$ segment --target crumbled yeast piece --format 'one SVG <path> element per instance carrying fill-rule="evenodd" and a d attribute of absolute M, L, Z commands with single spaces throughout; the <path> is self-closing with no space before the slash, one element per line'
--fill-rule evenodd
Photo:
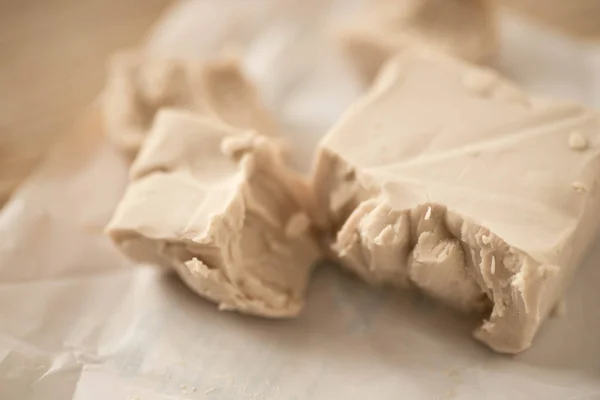
<path fill-rule="evenodd" d="M 600 176 L 600 117 L 582 106 L 531 97 L 490 70 L 479 68 L 435 51 L 415 49 L 399 55 L 386 65 L 369 92 L 350 109 L 320 143 L 314 178 L 319 225 L 331 233 L 331 248 L 344 266 L 372 284 L 416 288 L 462 311 L 480 313 L 485 317 L 474 335 L 496 351 L 515 354 L 529 347 L 539 327 L 557 302 L 599 227 L 600 199 L 597 187 Z M 588 151 L 574 151 L 565 143 L 574 130 L 586 137 Z"/>
<path fill-rule="evenodd" d="M 575 131 L 570 133 L 568 141 L 569 146 L 572 150 L 579 151 L 583 151 L 587 149 L 588 147 L 588 142 L 586 138 L 579 132 Z"/>
<path fill-rule="evenodd" d="M 163 107 L 175 108 L 189 110 L 217 119 L 242 129 L 253 129 L 266 135 L 275 134 L 277 127 L 261 103 L 256 89 L 243 73 L 235 59 L 224 57 L 205 62 L 183 59 L 163 58 L 144 54 L 140 52 L 125 52 L 114 56 L 109 65 L 107 85 L 103 99 L 106 131 L 110 139 L 127 154 L 134 158 L 150 129 L 157 113 Z"/>
<path fill-rule="evenodd" d="M 480 63 L 488 62 L 498 50 L 497 28 L 492 7 L 487 0 L 375 0 L 371 9 L 361 16 L 359 21 L 351 23 L 339 30 L 339 38 L 343 49 L 365 82 L 371 82 L 380 68 L 389 57 L 414 45 L 432 46 L 469 61 Z"/>
<path fill-rule="evenodd" d="M 313 264 L 321 253 L 311 234 L 311 224 L 305 210 L 311 203 L 311 192 L 306 182 L 283 164 L 279 145 L 268 137 L 237 129 L 211 118 L 183 111 L 163 110 L 159 114 L 130 171 L 131 181 L 107 229 L 108 233 L 125 254 L 137 261 L 162 265 L 175 270 L 192 290 L 215 303 L 222 309 L 269 317 L 289 317 L 298 314 L 304 303 L 305 291 Z"/>
<path fill-rule="evenodd" d="M 578 192 L 583 192 L 587 191 L 587 187 L 586 187 L 585 183 L 578 181 L 574 181 L 572 184 L 573 189 L 577 191 Z"/>

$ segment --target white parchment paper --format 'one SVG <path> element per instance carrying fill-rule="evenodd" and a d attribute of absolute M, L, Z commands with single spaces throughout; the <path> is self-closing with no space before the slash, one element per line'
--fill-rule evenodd
<path fill-rule="evenodd" d="M 374 291 L 352 278 L 326 265 L 318 270 L 311 285 L 308 308 L 298 320 L 268 321 L 218 311 L 215 306 L 192 294 L 173 274 L 148 266 L 130 264 L 101 233 L 126 185 L 126 164 L 104 138 L 96 105 L 63 144 L 59 145 L 40 169 L 29 179 L 0 213 L 0 400 L 211 399 L 443 399 L 494 400 L 505 399 L 600 400 L 600 243 L 593 248 L 566 296 L 566 316 L 547 321 L 530 351 L 516 357 L 497 356 L 470 338 L 470 331 L 477 323 L 458 316 L 424 299 Z M 316 141 L 362 91 L 327 33 L 332 20 L 352 11 L 361 2 L 339 0 L 315 1 L 205 0 L 183 2 L 170 11 L 149 37 L 149 51 L 200 58 L 214 54 L 223 47 L 237 42 L 247 71 L 253 76 L 295 147 L 294 162 L 301 168 L 307 168 Z M 535 92 L 562 96 L 600 107 L 600 64 L 599 49 L 529 27 L 510 17 L 503 24 L 503 46 L 498 69 Z"/>

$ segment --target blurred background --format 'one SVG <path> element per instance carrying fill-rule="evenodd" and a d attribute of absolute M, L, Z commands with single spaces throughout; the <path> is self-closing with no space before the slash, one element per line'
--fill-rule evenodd
<path fill-rule="evenodd" d="M 159 16 L 174 0 L 0 0 L 0 206 L 11 185 L 27 174 L 39 156 L 39 149 L 46 148 L 44 144 L 54 142 L 60 134 L 68 130 L 74 121 L 98 94 L 104 83 L 106 58 L 117 49 L 136 45 Z M 16 152 L 30 154 L 25 161 L 14 156 Z"/>
<path fill-rule="evenodd" d="M 136 45 L 153 22 L 172 1 L 168 0 L 58 0 L 0 0 L 0 129 L 21 134 L 30 134 L 42 132 L 58 132 L 64 129 L 98 93 L 103 84 L 106 58 L 118 48 Z"/>
<path fill-rule="evenodd" d="M 67 132 L 76 120 L 99 93 L 104 84 L 106 60 L 116 50 L 137 45 L 160 14 L 177 1 L 172 0 L 0 0 L 0 208 L 14 189 L 32 170 L 50 144 L 54 143 L 62 133 Z M 600 29 L 600 0 L 579 0 L 571 2 L 559 0 L 494 0 L 499 4 L 507 5 L 538 22 L 578 36 L 598 38 Z M 517 67 L 525 77 L 512 75 L 513 65 L 500 65 L 500 69 L 514 80 L 531 82 L 528 88 L 559 86 L 560 92 L 578 91 L 556 79 L 548 79 L 554 69 L 562 70 L 564 65 L 576 64 L 577 69 L 581 58 L 570 42 L 559 48 L 540 49 L 530 43 L 532 39 L 518 28 L 513 30 L 519 38 L 514 43 L 522 42 L 522 46 L 515 46 L 515 52 L 527 53 L 529 61 L 546 57 L 545 51 L 569 56 L 557 57 L 541 72 L 536 62 L 528 62 Z M 580 73 L 590 88 L 589 71 Z M 509 48 L 509 57 L 503 58 L 510 61 L 516 59 Z M 535 85 L 538 80 L 544 84 Z M 357 1 L 347 0 L 349 4 Z"/>

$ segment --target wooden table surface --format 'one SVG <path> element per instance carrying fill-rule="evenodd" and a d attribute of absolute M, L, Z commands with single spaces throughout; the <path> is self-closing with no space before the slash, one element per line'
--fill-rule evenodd
<path fill-rule="evenodd" d="M 7 137 L 11 140 L 35 137 L 37 143 L 53 143 L 62 132 L 67 131 L 74 121 L 92 101 L 103 87 L 106 58 L 117 49 L 135 46 L 158 17 L 173 0 L 0 0 L 0 146 Z M 15 163 L 7 163 L 7 159 L 15 156 L 4 145 L 0 153 L 0 193 L 3 181 L 23 173 Z"/>
<path fill-rule="evenodd" d="M 105 62 L 108 55 L 122 47 L 134 46 L 168 4 L 168 0 L 0 0 L 0 129 L 26 134 L 55 131 L 70 123 L 95 96 L 103 85 Z"/>

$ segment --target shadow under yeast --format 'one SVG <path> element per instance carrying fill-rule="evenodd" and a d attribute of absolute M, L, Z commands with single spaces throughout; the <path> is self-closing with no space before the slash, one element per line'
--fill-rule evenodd
<path fill-rule="evenodd" d="M 371 288 L 335 267 L 323 266 L 317 270 L 309 290 L 307 308 L 298 318 L 286 320 L 270 320 L 219 311 L 215 305 L 201 299 L 185 287 L 176 276 L 168 274 L 159 282 L 161 324 L 179 329 L 166 329 L 159 342 L 169 344 L 169 353 L 176 353 L 189 364 L 195 364 L 190 380 L 199 386 L 216 384 L 224 394 L 235 396 L 243 394 L 242 389 L 264 394 L 266 382 L 277 382 L 277 390 L 294 392 L 299 379 L 305 385 L 302 390 L 311 395 L 321 395 L 331 388 L 351 381 L 351 387 L 390 393 L 410 381 L 416 393 L 425 388 L 430 392 L 443 394 L 449 391 L 479 395 L 486 392 L 480 385 L 499 375 L 506 376 L 517 374 L 532 383 L 522 383 L 532 390 L 556 376 L 562 377 L 558 384 L 578 386 L 565 373 L 571 373 L 579 379 L 594 373 L 600 366 L 600 320 L 594 304 L 600 304 L 600 297 L 596 287 L 600 277 L 600 271 L 592 262 L 600 256 L 600 246 L 592 254 L 569 292 L 567 316 L 547 321 L 531 349 L 516 357 L 495 354 L 472 338 L 470 333 L 479 323 L 476 319 L 464 317 L 413 293 L 396 293 Z M 350 399 L 359 390 L 346 388 Z M 279 398 L 275 393 L 264 398 Z"/>

